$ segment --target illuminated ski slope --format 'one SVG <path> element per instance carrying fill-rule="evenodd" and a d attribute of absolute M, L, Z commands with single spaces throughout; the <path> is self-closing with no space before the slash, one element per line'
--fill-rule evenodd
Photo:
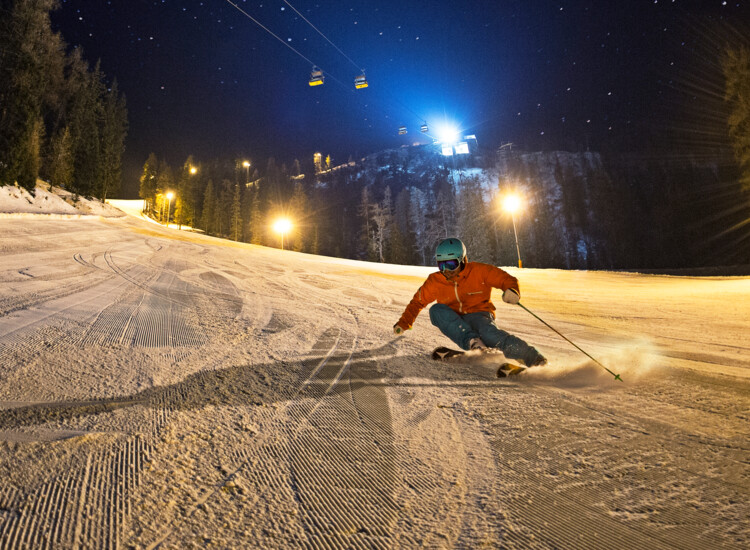
<path fill-rule="evenodd" d="M 306 255 L 229 242 L 126 218 L 79 220 L 24 216 L 0 218 L 0 441 L 0 547 L 183 547 L 444 548 L 743 548 L 750 545 L 749 508 L 750 279 L 676 277 L 508 268 L 521 280 L 522 302 L 624 379 L 618 382 L 521 309 L 496 301 L 499 325 L 537 345 L 551 361 L 548 368 L 532 370 L 510 381 L 494 379 L 489 366 L 434 363 L 428 353 L 446 343 L 423 312 L 405 337 L 395 340 L 390 329 L 431 268 L 380 265 Z"/>

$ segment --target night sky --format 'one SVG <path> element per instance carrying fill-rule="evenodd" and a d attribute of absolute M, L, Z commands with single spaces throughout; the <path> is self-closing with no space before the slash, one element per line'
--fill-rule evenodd
<path fill-rule="evenodd" d="M 192 153 L 199 161 L 215 158 L 248 158 L 263 166 L 271 155 L 280 162 L 308 161 L 316 150 L 332 156 L 334 164 L 383 149 L 423 140 L 418 127 L 426 121 L 433 136 L 441 125 L 451 124 L 477 136 L 480 145 L 495 147 L 508 140 L 528 149 L 598 150 L 605 146 L 626 148 L 653 139 L 654 127 L 673 124 L 665 113 L 692 101 L 694 113 L 722 94 L 716 79 L 718 54 L 726 41 L 743 40 L 750 20 L 750 3 L 746 0 L 630 0 L 626 1 L 454 0 L 289 0 L 231 0 L 282 40 L 277 40 L 226 0 L 62 0 L 62 9 L 52 14 L 53 26 L 70 46 L 80 45 L 90 63 L 99 59 L 108 79 L 116 78 L 127 100 L 130 127 L 123 167 L 123 191 L 132 198 L 137 192 L 137 178 L 150 151 L 177 167 Z M 325 85 L 310 87 L 307 83 L 313 63 L 326 73 Z M 364 68 L 370 87 L 355 91 L 353 79 Z M 406 136 L 397 135 L 401 124 L 409 128 Z M 294 9 L 326 36 L 321 36 Z"/>

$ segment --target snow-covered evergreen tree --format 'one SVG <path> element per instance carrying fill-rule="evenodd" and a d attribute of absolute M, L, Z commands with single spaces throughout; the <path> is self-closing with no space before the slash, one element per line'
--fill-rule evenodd
<path fill-rule="evenodd" d="M 374 226 L 372 221 L 374 204 L 372 202 L 369 186 L 363 185 L 361 193 L 361 197 L 357 212 L 361 219 L 360 245 L 365 252 L 365 258 L 370 261 L 374 261 L 377 259 L 373 236 L 373 228 Z"/>
<path fill-rule="evenodd" d="M 372 220 L 374 225 L 373 232 L 373 244 L 378 262 L 386 262 L 387 248 L 388 244 L 393 222 L 392 205 L 391 192 L 390 187 L 385 187 L 384 196 L 382 202 L 375 204 L 372 209 Z"/>
<path fill-rule="evenodd" d="M 428 234 L 427 197 L 425 192 L 417 188 L 412 188 L 410 195 L 409 211 L 409 215 L 414 231 L 414 248 L 418 261 L 423 265 L 427 265 L 428 259 L 432 253 L 428 253 L 428 248 L 432 243 Z"/>

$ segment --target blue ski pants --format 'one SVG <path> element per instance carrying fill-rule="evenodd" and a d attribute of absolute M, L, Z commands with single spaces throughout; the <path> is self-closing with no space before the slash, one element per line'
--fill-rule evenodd
<path fill-rule="evenodd" d="M 468 350 L 470 341 L 474 338 L 480 338 L 487 347 L 498 348 L 507 358 L 522 361 L 530 365 L 539 354 L 537 350 L 521 339 L 498 328 L 495 322 L 493 312 L 482 312 L 470 313 L 461 315 L 444 304 L 435 304 L 429 309 L 430 321 L 448 337 L 464 350 Z"/>

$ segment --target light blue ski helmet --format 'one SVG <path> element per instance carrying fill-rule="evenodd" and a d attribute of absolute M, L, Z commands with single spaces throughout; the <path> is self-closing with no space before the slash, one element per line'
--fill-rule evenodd
<path fill-rule="evenodd" d="M 437 262 L 454 259 L 462 262 L 466 262 L 467 251 L 463 242 L 456 238 L 448 238 L 439 243 L 436 249 L 435 257 Z"/>

